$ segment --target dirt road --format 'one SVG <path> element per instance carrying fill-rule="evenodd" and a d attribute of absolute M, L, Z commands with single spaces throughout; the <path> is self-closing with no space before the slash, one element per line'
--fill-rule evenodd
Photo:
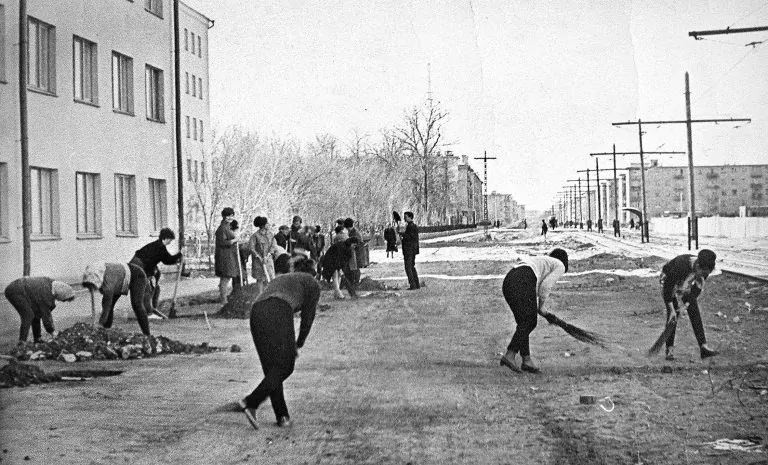
<path fill-rule="evenodd" d="M 0 390 L 0 463 L 134 463 L 256 463 L 339 464 L 344 463 L 441 464 L 463 463 L 626 464 L 710 463 L 715 464 L 768 463 L 765 446 L 756 452 L 717 450 L 710 443 L 718 439 L 751 438 L 763 445 L 768 439 L 768 391 L 760 388 L 768 384 L 768 285 L 721 275 L 711 277 L 701 299 L 708 339 L 723 354 L 710 362 L 700 362 L 690 324 L 683 318 L 678 331 L 677 362 L 644 356 L 663 326 L 658 279 L 653 274 L 664 261 L 651 257 L 621 257 L 557 231 L 549 238 L 567 247 L 577 259 L 554 291 L 552 311 L 570 322 L 604 334 L 614 341 L 607 350 L 585 346 L 541 320 L 531 339 L 533 356 L 542 369 L 542 374 L 517 374 L 499 366 L 498 357 L 505 349 L 515 325 L 500 293 L 501 278 L 522 253 L 540 253 L 553 245 L 525 233 L 494 234 L 492 241 L 480 241 L 476 236 L 424 245 L 416 267 L 421 275 L 449 276 L 455 279 L 426 278 L 423 290 L 379 292 L 357 300 L 335 301 L 327 290 L 320 302 L 331 306 L 318 317 L 285 390 L 294 425 L 291 429 L 276 428 L 269 404 L 257 411 L 262 429 L 253 431 L 242 414 L 228 411 L 226 405 L 244 396 L 261 377 L 246 320 L 213 319 L 210 332 L 203 319 L 192 317 L 154 323 L 153 331 L 176 340 L 226 347 L 239 343 L 243 353 L 221 352 L 197 356 L 161 356 L 143 360 L 77 363 L 77 368 L 125 370 L 117 376 Z M 383 251 L 374 251 L 367 275 L 391 284 L 405 285 L 401 260 L 385 260 Z M 48 360 L 37 364 L 48 372 L 73 366 Z M 580 395 L 594 395 L 602 404 L 580 405 Z M 119 321 L 120 328 L 133 331 L 136 323 Z M 635 276 L 615 271 L 649 270 Z"/>

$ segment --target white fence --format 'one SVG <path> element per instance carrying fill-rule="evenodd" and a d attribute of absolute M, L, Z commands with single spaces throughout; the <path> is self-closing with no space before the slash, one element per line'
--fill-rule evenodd
<path fill-rule="evenodd" d="M 698 220 L 699 230 L 699 236 L 722 237 L 738 238 L 747 237 L 768 237 L 768 217 L 705 217 Z M 651 218 L 649 229 L 657 234 L 686 235 L 688 218 Z"/>

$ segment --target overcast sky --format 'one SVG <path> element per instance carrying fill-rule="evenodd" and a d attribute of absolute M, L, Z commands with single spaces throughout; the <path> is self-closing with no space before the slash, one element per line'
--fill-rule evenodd
<path fill-rule="evenodd" d="M 354 131 L 373 135 L 402 121 L 405 109 L 424 101 L 428 88 L 427 63 L 431 63 L 432 95 L 451 113 L 445 140 L 456 144 L 442 148 L 458 155 L 482 156 L 483 151 L 499 159 L 489 162 L 488 189 L 511 194 L 530 209 L 548 209 L 566 179 L 578 177 L 576 170 L 595 167 L 590 152 L 609 151 L 615 142 L 619 151 L 638 151 L 637 127 L 613 128 L 611 122 L 633 120 L 677 120 L 685 118 L 684 72 L 690 72 L 693 118 L 753 118 L 752 124 L 694 124 L 694 159 L 696 164 L 768 163 L 768 32 L 714 36 L 698 42 L 687 36 L 689 31 L 768 25 L 768 2 L 761 0 L 727 1 L 619 1 L 441 0 L 387 1 L 183 0 L 216 21 L 210 33 L 211 109 L 214 126 L 220 130 L 235 123 L 256 131 L 311 140 L 315 134 L 331 133 L 346 141 Z M 686 125 L 645 126 L 644 150 L 686 151 Z M 687 164 L 685 156 L 657 156 L 663 165 Z M 482 161 L 472 159 L 471 164 L 482 178 Z M 625 157 L 618 166 L 638 161 L 636 157 Z M 744 44 L 763 40 L 767 42 L 753 47 Z"/>

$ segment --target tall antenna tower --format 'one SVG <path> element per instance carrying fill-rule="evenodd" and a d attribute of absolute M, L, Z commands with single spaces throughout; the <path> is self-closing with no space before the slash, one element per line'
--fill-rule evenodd
<path fill-rule="evenodd" d="M 427 99 L 430 105 L 430 107 L 433 103 L 433 98 L 431 82 L 431 63 L 429 62 L 427 63 L 428 77 L 428 86 Z"/>

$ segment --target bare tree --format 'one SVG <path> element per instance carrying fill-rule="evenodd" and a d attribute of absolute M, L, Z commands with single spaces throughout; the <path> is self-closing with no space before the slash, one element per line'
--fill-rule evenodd
<path fill-rule="evenodd" d="M 423 106 L 412 108 L 405 116 L 404 126 L 396 130 L 405 149 L 405 153 L 409 155 L 418 167 L 424 180 L 414 187 L 418 186 L 424 200 L 423 209 L 428 225 L 430 222 L 429 194 L 430 188 L 429 178 L 435 164 L 434 159 L 437 154 L 437 148 L 441 141 L 443 124 L 447 121 L 448 113 L 441 108 L 439 103 L 435 103 L 430 99 Z"/>

